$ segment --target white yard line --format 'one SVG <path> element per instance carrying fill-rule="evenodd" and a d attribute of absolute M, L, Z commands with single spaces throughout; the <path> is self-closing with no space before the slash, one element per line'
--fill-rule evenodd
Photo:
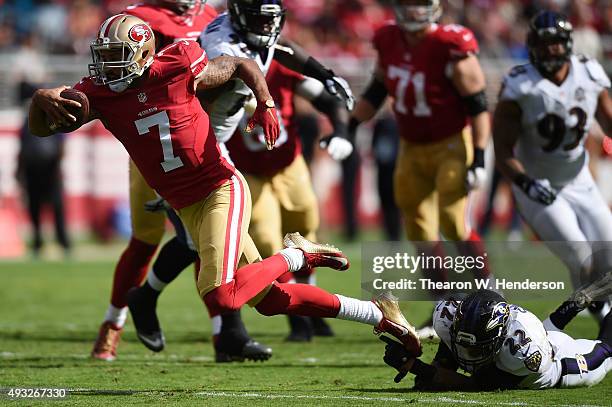
<path fill-rule="evenodd" d="M 346 400 L 369 401 L 403 402 L 430 403 L 453 404 L 454 405 L 458 404 L 479 405 L 490 405 L 490 401 L 482 401 L 470 399 L 461 399 L 446 397 L 435 397 L 431 398 L 415 397 L 410 398 L 392 397 L 350 396 L 352 395 L 339 396 L 317 395 L 295 394 L 284 394 L 272 393 L 268 394 L 254 393 L 237 393 L 210 391 L 194 393 L 199 396 L 232 398 L 230 397 L 243 398 L 276 399 L 302 399 L 325 400 Z M 495 405 L 508 406 L 534 406 L 539 404 L 531 404 L 523 402 L 509 402 L 495 401 Z M 558 407 L 604 407 L 596 405 L 558 405 Z"/>
<path fill-rule="evenodd" d="M 341 400 L 391 402 L 431 403 L 455 405 L 491 405 L 491 400 L 480 400 L 455 398 L 442 396 L 436 397 L 423 397 L 415 394 L 415 397 L 400 397 L 341 395 L 336 396 L 330 395 L 297 394 L 279 393 L 230 392 L 220 391 L 208 391 L 194 392 L 186 391 L 182 394 L 207 397 L 226 398 L 241 398 L 273 400 L 274 399 L 294 399 L 317 400 Z M 150 390 L 136 390 L 124 389 L 120 390 L 100 389 L 74 388 L 68 390 L 76 395 L 80 393 L 87 393 L 109 395 L 117 394 L 118 395 L 140 394 L 149 395 L 162 395 L 166 392 L 163 390 L 156 391 Z M 493 404 L 501 406 L 540 406 L 540 403 L 512 402 L 495 401 Z M 562 404 L 558 405 L 549 405 L 552 407 L 605 407 L 600 405 L 572 404 Z M 176 389 L 171 392 L 176 393 Z"/>

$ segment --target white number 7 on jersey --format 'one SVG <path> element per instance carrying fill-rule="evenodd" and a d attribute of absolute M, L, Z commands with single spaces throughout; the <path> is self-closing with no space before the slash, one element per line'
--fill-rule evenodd
<path fill-rule="evenodd" d="M 416 103 L 413 109 L 413 116 L 420 117 L 431 116 L 431 110 L 427 103 L 425 92 L 425 74 L 422 72 L 416 72 L 411 76 L 411 72 L 393 65 L 388 66 L 388 75 L 390 79 L 398 79 L 398 82 L 396 86 L 395 105 L 395 109 L 400 113 L 404 114 L 408 113 L 405 103 L 405 98 L 406 90 L 411 79 L 413 84 L 415 95 L 415 99 Z"/>
<path fill-rule="evenodd" d="M 166 173 L 181 167 L 184 165 L 180 158 L 174 156 L 171 137 L 169 118 L 166 111 L 162 111 L 142 119 L 137 120 L 134 122 L 137 128 L 139 135 L 146 135 L 152 127 L 158 126 L 160 140 L 162 147 L 164 161 L 160 163 L 163 169 Z"/>

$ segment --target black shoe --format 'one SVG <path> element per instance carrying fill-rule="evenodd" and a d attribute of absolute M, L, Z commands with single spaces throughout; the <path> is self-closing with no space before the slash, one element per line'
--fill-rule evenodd
<path fill-rule="evenodd" d="M 309 342 L 312 340 L 313 332 L 313 326 L 310 318 L 309 317 L 290 315 L 288 317 L 291 331 L 285 340 L 289 342 Z"/>
<path fill-rule="evenodd" d="M 139 340 L 149 349 L 155 352 L 159 352 L 164 349 L 165 343 L 165 339 L 160 327 L 158 318 L 156 312 L 157 298 L 148 295 L 144 286 L 139 288 L 133 288 L 128 292 L 127 297 L 128 306 L 131 312 L 132 318 Z"/>
<path fill-rule="evenodd" d="M 334 332 L 330 326 L 325 320 L 324 318 L 318 317 L 311 317 L 310 319 L 312 324 L 314 336 L 331 337 L 335 336 Z"/>
<path fill-rule="evenodd" d="M 261 344 L 253 339 L 249 339 L 241 348 L 241 350 L 237 352 L 232 352 L 228 349 L 232 347 L 221 343 L 217 346 L 215 346 L 215 359 L 216 363 L 243 362 L 244 360 L 259 361 L 266 361 L 272 357 L 272 350 L 270 347 Z"/>

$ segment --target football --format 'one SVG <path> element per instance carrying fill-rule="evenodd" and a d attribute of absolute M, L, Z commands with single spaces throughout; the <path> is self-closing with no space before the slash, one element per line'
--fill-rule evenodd
<path fill-rule="evenodd" d="M 54 132 L 63 133 L 68 133 L 77 129 L 87 122 L 89 115 L 89 101 L 86 95 L 82 92 L 76 89 L 68 88 L 61 92 L 61 97 L 79 102 L 82 106 L 79 108 L 73 106 L 65 105 L 64 106 L 70 113 L 76 117 L 76 122 L 75 122 L 68 126 L 62 126 L 55 123 L 50 123 L 50 127 Z"/>

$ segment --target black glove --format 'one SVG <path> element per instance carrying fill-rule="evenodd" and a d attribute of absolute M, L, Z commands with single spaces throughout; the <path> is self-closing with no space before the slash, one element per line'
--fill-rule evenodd
<path fill-rule="evenodd" d="M 153 200 L 147 201 L 144 205 L 144 209 L 149 212 L 162 212 L 171 209 L 171 207 L 168 202 L 164 199 L 160 197 L 158 198 Z"/>
<path fill-rule="evenodd" d="M 524 174 L 521 174 L 515 178 L 515 184 L 521 188 L 529 198 L 544 205 L 550 205 L 555 201 L 557 193 L 551 186 L 550 182 L 546 179 L 533 179 Z"/>
<path fill-rule="evenodd" d="M 402 344 L 384 335 L 379 337 L 383 342 L 387 343 L 383 360 L 386 364 L 396 369 L 398 372 L 393 381 L 398 384 L 407 374 L 409 372 L 405 370 L 405 364 L 415 357 L 409 353 Z"/>

